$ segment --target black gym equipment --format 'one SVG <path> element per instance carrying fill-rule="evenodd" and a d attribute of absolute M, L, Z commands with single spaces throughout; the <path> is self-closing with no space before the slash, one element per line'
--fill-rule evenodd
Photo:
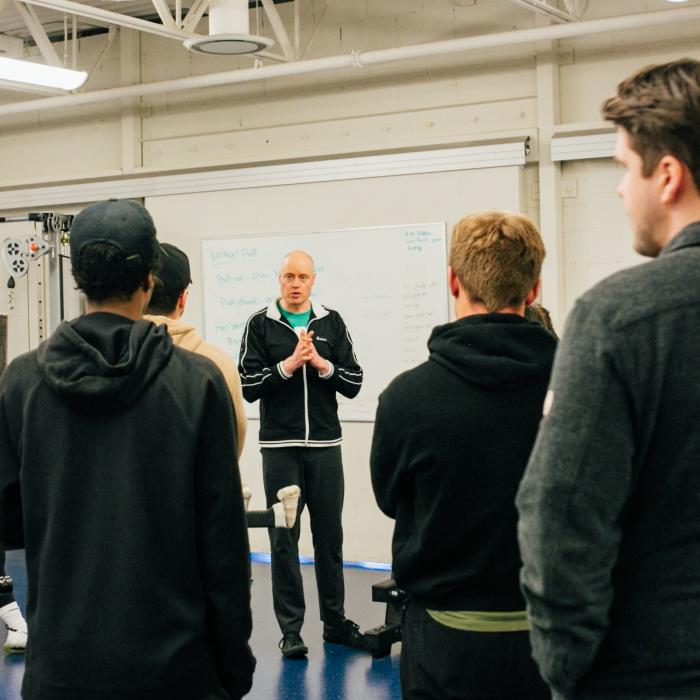
<path fill-rule="evenodd" d="M 403 604 L 406 598 L 406 593 L 397 587 L 395 581 L 391 578 L 372 585 L 372 601 L 386 603 L 385 621 L 383 625 L 368 630 L 363 633 L 366 641 L 366 648 L 372 653 L 372 657 L 376 659 L 384 658 L 390 654 L 392 644 L 401 641 L 401 627 Z"/>

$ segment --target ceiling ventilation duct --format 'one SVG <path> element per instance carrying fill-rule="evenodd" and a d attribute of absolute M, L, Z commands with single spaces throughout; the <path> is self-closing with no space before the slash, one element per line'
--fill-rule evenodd
<path fill-rule="evenodd" d="M 235 55 L 256 53 L 269 48 L 274 42 L 266 37 L 251 35 L 249 31 L 249 17 L 248 0 L 209 0 L 209 35 L 189 38 L 184 43 L 185 47 L 193 51 L 210 54 Z"/>

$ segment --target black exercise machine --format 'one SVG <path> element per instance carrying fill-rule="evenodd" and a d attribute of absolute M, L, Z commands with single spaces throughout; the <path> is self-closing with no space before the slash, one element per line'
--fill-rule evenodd
<path fill-rule="evenodd" d="M 391 652 L 391 647 L 393 643 L 401 641 L 401 624 L 403 603 L 406 597 L 406 593 L 397 587 L 394 580 L 391 578 L 372 585 L 372 601 L 386 603 L 385 621 L 383 625 L 365 631 L 366 647 L 372 654 L 373 658 L 377 659 L 387 657 Z"/>

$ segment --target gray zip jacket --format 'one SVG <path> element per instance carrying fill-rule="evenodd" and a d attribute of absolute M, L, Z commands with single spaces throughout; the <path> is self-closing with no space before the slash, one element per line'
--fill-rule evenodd
<path fill-rule="evenodd" d="M 571 314 L 557 354 L 542 426 L 517 497 L 522 565 L 521 581 L 532 622 L 533 654 L 556 699 L 700 698 L 700 221 L 684 228 L 654 261 L 620 272 L 601 282 L 579 300 Z"/>

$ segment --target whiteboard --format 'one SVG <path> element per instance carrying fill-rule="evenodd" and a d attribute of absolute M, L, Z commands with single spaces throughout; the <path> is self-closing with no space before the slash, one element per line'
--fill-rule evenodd
<path fill-rule="evenodd" d="M 373 422 L 379 395 L 395 375 L 428 359 L 427 341 L 433 327 L 448 321 L 445 223 L 432 223 L 211 239 L 202 240 L 202 259 L 205 335 L 207 340 L 225 349 L 238 362 L 241 340 L 247 319 L 279 296 L 278 269 L 285 255 L 293 249 L 304 249 L 314 258 L 317 276 L 311 299 L 338 311 L 348 327 L 359 363 L 364 371 L 363 388 L 352 401 L 338 395 L 340 420 Z M 247 404 L 248 417 L 257 418 L 257 406 Z"/>

